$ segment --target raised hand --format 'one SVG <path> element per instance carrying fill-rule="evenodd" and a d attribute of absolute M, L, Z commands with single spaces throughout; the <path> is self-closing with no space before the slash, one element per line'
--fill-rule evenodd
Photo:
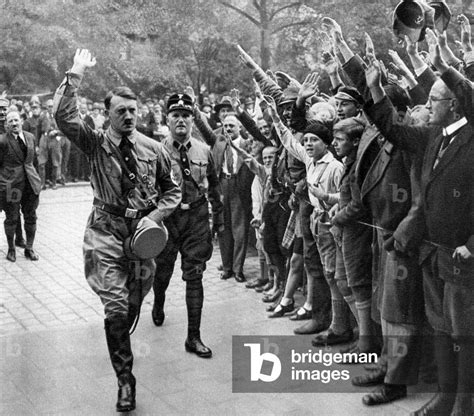
<path fill-rule="evenodd" d="M 323 68 L 327 73 L 329 76 L 334 75 L 338 73 L 339 65 L 334 55 L 333 55 L 329 52 L 323 52 L 322 56 Z"/>
<path fill-rule="evenodd" d="M 366 57 L 373 56 L 375 57 L 375 50 L 373 42 L 370 36 L 366 31 L 364 34 L 365 43 L 366 47 Z"/>
<path fill-rule="evenodd" d="M 79 74 L 83 74 L 86 68 L 92 67 L 96 65 L 96 58 L 92 56 L 88 49 L 77 49 L 74 58 L 73 62 L 73 66 L 71 72 Z"/>
<path fill-rule="evenodd" d="M 196 101 L 195 93 L 193 88 L 190 86 L 186 86 L 184 90 L 184 93 L 188 95 L 192 100 L 194 104 Z"/>
<path fill-rule="evenodd" d="M 440 70 L 447 68 L 448 66 L 444 60 L 441 55 L 441 51 L 437 36 L 431 29 L 427 28 L 426 31 L 426 40 L 428 44 L 430 59 L 431 63 L 434 65 L 436 69 Z"/>
<path fill-rule="evenodd" d="M 235 112 L 236 111 L 239 115 L 241 112 L 240 105 L 241 103 L 240 98 L 240 94 L 239 90 L 234 88 L 230 91 L 231 103 L 232 106 Z"/>
<path fill-rule="evenodd" d="M 465 53 L 470 52 L 474 49 L 472 47 L 471 34 L 471 28 L 470 23 L 468 19 L 465 15 L 461 14 L 457 17 L 457 20 L 461 27 L 461 44 L 463 49 Z"/>
<path fill-rule="evenodd" d="M 298 95 L 304 100 L 314 95 L 318 92 L 318 87 L 319 75 L 316 73 L 310 73 L 306 78 L 299 90 L 299 91 Z"/>
<path fill-rule="evenodd" d="M 237 48 L 239 52 L 239 57 L 244 64 L 249 68 L 253 70 L 257 69 L 260 67 L 259 66 L 248 53 L 244 51 L 244 50 L 240 45 L 236 45 Z"/>
<path fill-rule="evenodd" d="M 254 78 L 253 80 L 255 93 L 257 98 L 259 98 L 261 100 L 263 99 L 263 95 L 259 85 L 257 81 Z"/>
<path fill-rule="evenodd" d="M 279 121 L 279 117 L 276 104 L 273 98 L 269 96 L 264 96 L 263 99 L 267 104 L 268 111 L 274 122 L 276 123 Z"/>
<path fill-rule="evenodd" d="M 342 30 L 340 25 L 333 19 L 328 17 L 324 17 L 322 20 L 322 29 L 329 33 L 336 43 L 336 44 L 342 42 L 343 40 Z"/>
<path fill-rule="evenodd" d="M 405 40 L 406 50 L 409 56 L 417 56 L 418 54 L 418 42 L 412 42 L 410 38 L 406 35 L 405 36 Z"/>
<path fill-rule="evenodd" d="M 381 76 L 382 72 L 380 66 L 380 62 L 375 59 L 371 59 L 373 60 L 369 60 L 369 62 L 365 71 L 366 82 L 368 87 L 371 88 L 376 88 L 381 86 Z"/>

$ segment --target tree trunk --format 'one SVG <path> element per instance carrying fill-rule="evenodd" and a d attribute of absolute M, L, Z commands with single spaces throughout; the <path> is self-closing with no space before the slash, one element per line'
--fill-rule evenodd
<path fill-rule="evenodd" d="M 261 27 L 260 25 L 260 33 L 261 43 L 260 47 L 261 61 L 261 66 L 264 71 L 270 68 L 271 55 L 270 44 L 270 32 L 269 28 L 270 24 L 268 11 L 267 8 L 267 0 L 261 0 L 259 10 Z"/>

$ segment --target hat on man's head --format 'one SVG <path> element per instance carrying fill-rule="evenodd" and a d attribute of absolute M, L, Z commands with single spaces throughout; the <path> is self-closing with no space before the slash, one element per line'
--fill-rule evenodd
<path fill-rule="evenodd" d="M 9 101 L 6 97 L 0 96 L 0 107 L 8 107 L 9 105 Z"/>
<path fill-rule="evenodd" d="M 364 102 L 362 97 L 356 89 L 352 87 L 346 86 L 341 86 L 338 90 L 337 94 L 334 97 L 334 98 L 345 101 L 351 101 L 356 103 L 357 104 L 362 105 Z"/>
<path fill-rule="evenodd" d="M 193 113 L 194 105 L 193 101 L 189 95 L 185 94 L 174 94 L 169 97 L 167 104 L 167 114 L 173 111 L 178 110 L 189 111 L 187 112 Z"/>
<path fill-rule="evenodd" d="M 283 91 L 283 95 L 280 100 L 278 104 L 279 106 L 295 102 L 298 96 L 299 91 L 299 87 L 295 84 L 294 83 L 290 83 L 287 88 Z"/>
<path fill-rule="evenodd" d="M 217 115 L 218 114 L 220 110 L 227 107 L 228 108 L 232 110 L 233 109 L 232 104 L 231 97 L 229 96 L 223 96 L 219 104 L 217 104 L 213 107 Z"/>
<path fill-rule="evenodd" d="M 308 134 L 313 134 L 319 137 L 325 144 L 329 145 L 331 144 L 333 140 L 332 133 L 329 129 L 322 124 L 318 122 L 311 122 L 313 123 L 309 123 L 303 132 L 303 135 Z"/>

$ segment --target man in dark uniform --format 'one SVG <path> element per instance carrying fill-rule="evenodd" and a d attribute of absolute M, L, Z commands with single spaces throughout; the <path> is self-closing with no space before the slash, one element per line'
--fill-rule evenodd
<path fill-rule="evenodd" d="M 99 296 L 104 306 L 106 339 L 112 364 L 117 376 L 119 388 L 116 409 L 121 412 L 133 410 L 135 406 L 135 378 L 132 373 L 133 355 L 131 350 L 129 330 L 133 323 L 141 302 L 151 287 L 155 268 L 154 260 L 130 259 L 125 252 L 124 243 L 136 231 L 160 222 L 174 211 L 181 199 L 181 191 L 171 177 L 171 164 L 168 154 L 161 144 L 136 131 L 137 105 L 137 96 L 128 87 L 118 87 L 107 93 L 104 103 L 110 117 L 110 127 L 105 131 L 95 131 L 78 115 L 77 100 L 77 91 L 86 68 L 94 66 L 95 62 L 88 50 L 78 50 L 74 58 L 74 64 L 55 94 L 54 103 L 54 113 L 58 128 L 88 157 L 92 170 L 91 182 L 94 195 L 94 206 L 86 227 L 83 248 L 86 278 L 90 286 Z"/>
<path fill-rule="evenodd" d="M 155 299 L 152 314 L 153 322 L 158 326 L 162 325 L 165 316 L 163 310 L 166 290 L 172 275 L 178 251 L 181 255 L 182 278 L 186 283 L 186 302 L 188 317 L 188 336 L 185 343 L 186 350 L 204 358 L 210 358 L 213 352 L 200 340 L 200 325 L 203 302 L 203 292 L 202 279 L 206 264 L 212 254 L 212 238 L 209 222 L 208 198 L 212 205 L 213 217 L 213 226 L 216 231 L 223 227 L 223 208 L 220 189 L 211 150 L 207 145 L 191 136 L 193 120 L 193 102 L 190 96 L 183 94 L 174 94 L 169 99 L 167 105 L 168 120 L 171 136 L 163 142 L 171 156 L 174 176 L 181 187 L 183 198 L 179 207 L 165 222 L 169 235 L 166 247 L 156 260 L 157 266 L 154 284 Z"/>

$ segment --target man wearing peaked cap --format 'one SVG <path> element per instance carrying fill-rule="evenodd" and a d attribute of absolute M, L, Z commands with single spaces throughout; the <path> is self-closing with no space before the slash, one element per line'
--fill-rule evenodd
<path fill-rule="evenodd" d="M 340 120 L 352 117 L 359 115 L 361 111 L 361 107 L 363 103 L 363 99 L 356 89 L 351 87 L 343 86 L 339 88 L 337 93 L 334 97 L 336 101 L 336 105 L 337 115 Z"/>
<path fill-rule="evenodd" d="M 168 241 L 164 250 L 156 259 L 157 266 L 153 287 L 155 296 L 152 317 L 155 326 L 161 326 L 165 318 L 164 310 L 165 294 L 173 272 L 178 252 L 181 256 L 182 279 L 186 282 L 186 303 L 188 319 L 188 333 L 184 348 L 202 358 L 212 357 L 212 351 L 201 341 L 200 334 L 201 313 L 203 305 L 204 295 L 202 281 L 206 263 L 212 255 L 212 236 L 208 220 L 209 216 L 208 199 L 212 206 L 213 218 L 213 226 L 216 231 L 224 224 L 220 187 L 215 168 L 214 160 L 209 146 L 191 136 L 193 121 L 193 100 L 186 94 L 175 94 L 169 97 L 167 105 L 167 117 L 170 134 L 163 142 L 171 157 L 173 176 L 181 188 L 182 194 L 182 201 L 175 212 L 164 221 L 169 233 Z"/>

